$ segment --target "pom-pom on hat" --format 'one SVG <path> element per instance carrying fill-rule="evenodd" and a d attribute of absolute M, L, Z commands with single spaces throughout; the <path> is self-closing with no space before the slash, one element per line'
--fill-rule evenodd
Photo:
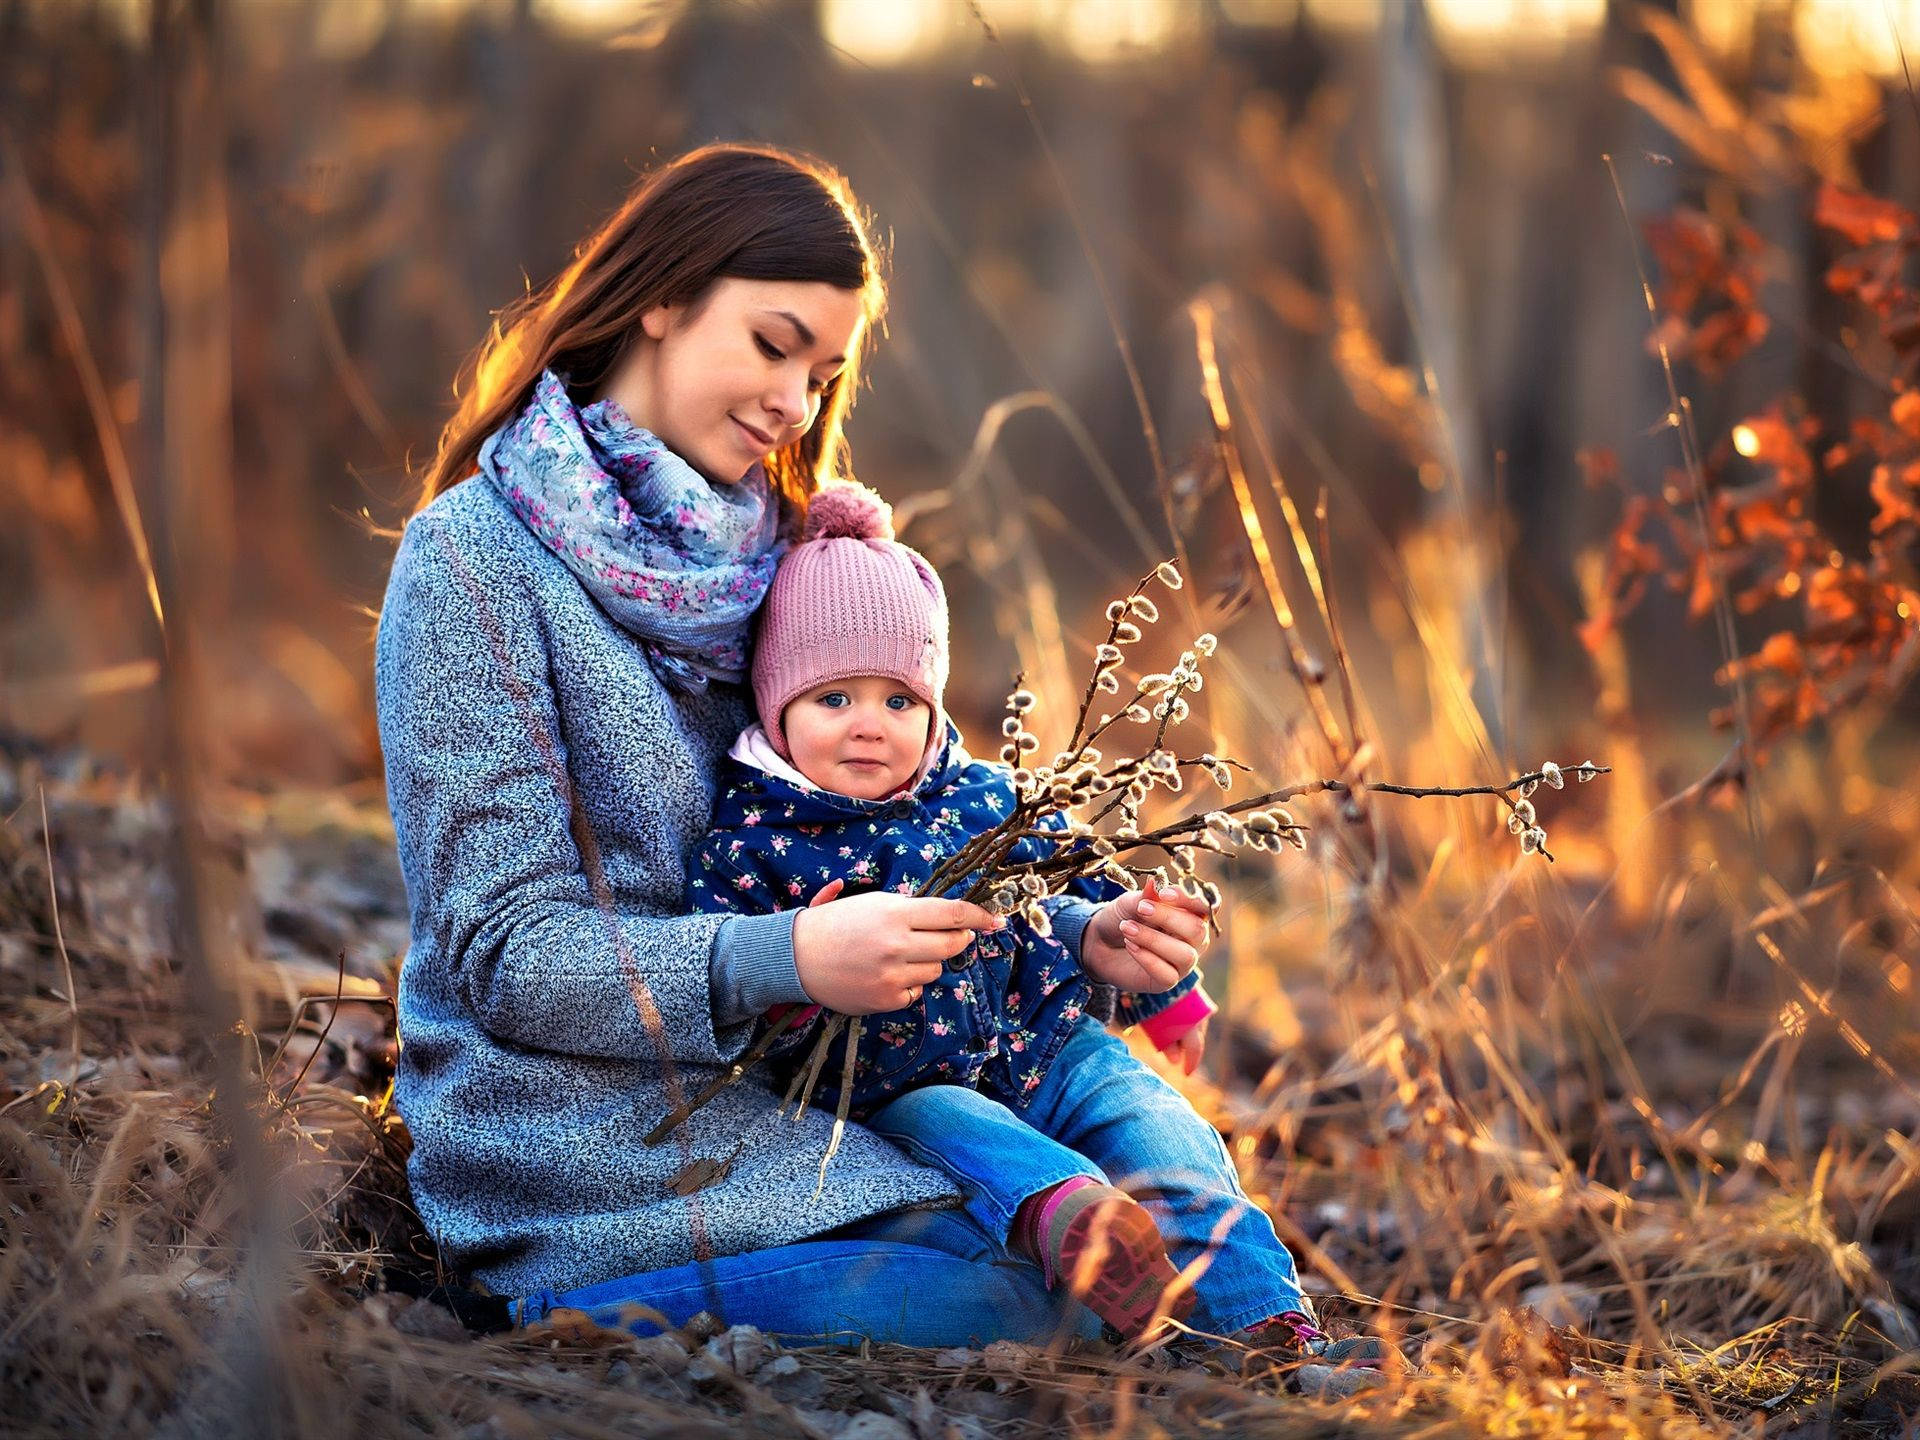
<path fill-rule="evenodd" d="M 853 481 L 824 484 L 810 501 L 802 541 L 783 557 L 761 610 L 753 666 L 753 684 L 761 722 L 777 753 L 792 759 L 781 720 L 785 707 L 800 694 L 832 681 L 870 674 L 897 679 L 931 708 L 928 744 L 919 769 L 922 774 L 945 737 L 944 689 L 948 667 L 948 619 L 944 590 L 935 569 L 917 552 L 893 539 L 890 507 L 872 489 Z"/>

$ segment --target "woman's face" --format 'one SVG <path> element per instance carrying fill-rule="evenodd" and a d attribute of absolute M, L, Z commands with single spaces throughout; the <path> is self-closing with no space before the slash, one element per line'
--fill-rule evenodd
<path fill-rule="evenodd" d="M 604 390 L 635 421 L 715 483 L 736 483 L 756 464 L 804 434 L 817 418 L 825 389 L 842 370 L 859 339 L 865 316 L 860 294 L 821 282 L 760 281 L 723 277 L 694 303 L 658 307 L 642 316 L 642 336 Z"/>

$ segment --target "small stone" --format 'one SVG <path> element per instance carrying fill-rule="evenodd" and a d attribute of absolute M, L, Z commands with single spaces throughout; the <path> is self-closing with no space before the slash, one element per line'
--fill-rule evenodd
<path fill-rule="evenodd" d="M 1307 1364 L 1299 1367 L 1292 1376 L 1291 1387 L 1301 1395 L 1318 1399 L 1342 1399 L 1386 1384 L 1386 1377 L 1376 1370 L 1353 1368 L 1338 1368 L 1316 1364 Z"/>
<path fill-rule="evenodd" d="M 703 1352 L 715 1362 L 742 1376 L 750 1376 L 763 1365 L 770 1356 L 771 1347 L 765 1336 L 756 1327 L 737 1325 L 707 1341 Z"/>
<path fill-rule="evenodd" d="M 689 1318 L 681 1328 L 681 1332 L 687 1339 L 690 1345 L 697 1345 L 721 1333 L 723 1328 L 718 1319 L 709 1312 L 702 1311 Z"/>
<path fill-rule="evenodd" d="M 1578 1284 L 1548 1284 L 1534 1285 L 1521 1294 L 1521 1303 L 1534 1309 L 1547 1324 L 1557 1327 L 1584 1330 L 1591 1326 L 1600 1308 L 1600 1296 Z"/>
<path fill-rule="evenodd" d="M 682 1374 L 687 1370 L 689 1363 L 688 1353 L 675 1337 L 668 1335 L 656 1335 L 636 1342 L 634 1349 L 636 1358 L 647 1361 L 669 1376 Z"/>
<path fill-rule="evenodd" d="M 630 1387 L 637 1384 L 637 1377 L 633 1367 L 628 1361 L 623 1359 L 614 1361 L 608 1368 L 605 1378 L 607 1383 L 618 1386 Z"/>
<path fill-rule="evenodd" d="M 755 1380 L 777 1400 L 791 1406 L 816 1402 L 824 1398 L 826 1390 L 825 1380 L 818 1371 L 805 1368 L 795 1356 L 782 1353 L 759 1370 Z"/>
<path fill-rule="evenodd" d="M 991 1422 L 1003 1422 L 1011 1420 L 1020 1413 L 1021 1406 L 1013 1397 L 993 1391 L 969 1390 L 954 1390 L 946 1398 L 945 1403 L 947 1410 Z"/>
<path fill-rule="evenodd" d="M 982 1359 L 989 1369 L 999 1372 L 1019 1372 L 1033 1363 L 1039 1353 L 1032 1347 L 1008 1340 L 999 1340 L 990 1343 L 983 1352 Z"/>
<path fill-rule="evenodd" d="M 964 1347 L 955 1347 L 939 1351 L 934 1357 L 936 1367 L 943 1370 L 965 1370 L 981 1362 L 982 1356 L 978 1351 Z"/>
<path fill-rule="evenodd" d="M 415 1299 L 392 1318 L 395 1331 L 414 1337 L 453 1342 L 471 1338 L 467 1330 L 449 1309 L 425 1299 Z"/>
<path fill-rule="evenodd" d="M 870 1410 L 855 1414 L 835 1435 L 835 1440 L 916 1440 L 909 1426 L 893 1416 Z"/>

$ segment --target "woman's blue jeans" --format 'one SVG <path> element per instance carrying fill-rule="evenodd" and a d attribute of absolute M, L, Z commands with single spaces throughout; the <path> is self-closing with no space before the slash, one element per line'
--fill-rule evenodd
<path fill-rule="evenodd" d="M 1099 1321 L 1064 1293 L 1050 1294 L 1036 1265 L 1013 1258 L 965 1209 L 901 1211 L 856 1222 L 818 1239 L 630 1276 L 571 1291 L 540 1291 L 515 1303 L 515 1319 L 532 1324 L 560 1307 L 584 1311 L 599 1324 L 646 1336 L 682 1324 L 703 1310 L 730 1324 L 747 1324 L 779 1337 L 855 1345 L 864 1340 L 932 1347 L 983 1345 L 1000 1338 L 1035 1343 L 1099 1335 Z"/>
<path fill-rule="evenodd" d="M 515 1319 L 532 1324 L 558 1306 L 585 1311 L 600 1323 L 649 1334 L 701 1312 L 786 1337 L 941 1346 L 1098 1335 L 1097 1318 L 1062 1292 L 1048 1293 L 1039 1268 L 1004 1248 L 1020 1202 L 1069 1176 L 1090 1175 L 1128 1188 L 1148 1206 L 1182 1269 L 1204 1257 L 1191 1325 L 1224 1336 L 1285 1310 L 1312 1311 L 1301 1295 L 1292 1258 L 1275 1236 L 1269 1219 L 1245 1196 L 1220 1137 L 1179 1094 L 1135 1058 L 1120 1039 L 1089 1018 L 1070 1036 L 1022 1116 L 990 1098 L 956 1086 L 933 1086 L 905 1093 L 865 1122 L 920 1160 L 953 1175 L 965 1194 L 964 1208 L 900 1212 L 868 1218 L 817 1239 L 608 1281 L 568 1292 L 542 1291 L 516 1302 Z"/>

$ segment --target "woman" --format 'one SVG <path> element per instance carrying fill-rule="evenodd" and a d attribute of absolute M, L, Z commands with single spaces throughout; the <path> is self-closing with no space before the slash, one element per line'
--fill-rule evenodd
<path fill-rule="evenodd" d="M 725 1090 L 656 1149 L 641 1137 L 745 1051 L 757 1016 L 855 968 L 889 1009 L 997 919 L 963 902 L 870 893 L 771 916 L 685 914 L 682 858 L 707 829 L 717 759 L 743 725 L 748 625 L 772 575 L 783 525 L 842 461 L 841 427 L 884 296 L 875 257 L 844 183 L 817 165 L 776 151 L 727 146 L 695 151 L 646 178 L 561 275 L 501 317 L 440 447 L 392 572 L 378 636 L 375 679 L 390 798 L 413 921 L 401 982 L 398 1105 L 415 1138 L 410 1173 L 416 1204 L 448 1261 L 532 1318 L 553 1304 L 648 1307 L 675 1324 L 701 1308 L 777 1333 L 950 1344 L 1090 1329 L 1087 1311 L 1048 1296 L 1038 1268 L 1017 1262 L 961 1210 L 949 1180 L 853 1126 L 820 1186 L 831 1116 L 776 1123 L 777 1096 L 751 1078 Z"/>

